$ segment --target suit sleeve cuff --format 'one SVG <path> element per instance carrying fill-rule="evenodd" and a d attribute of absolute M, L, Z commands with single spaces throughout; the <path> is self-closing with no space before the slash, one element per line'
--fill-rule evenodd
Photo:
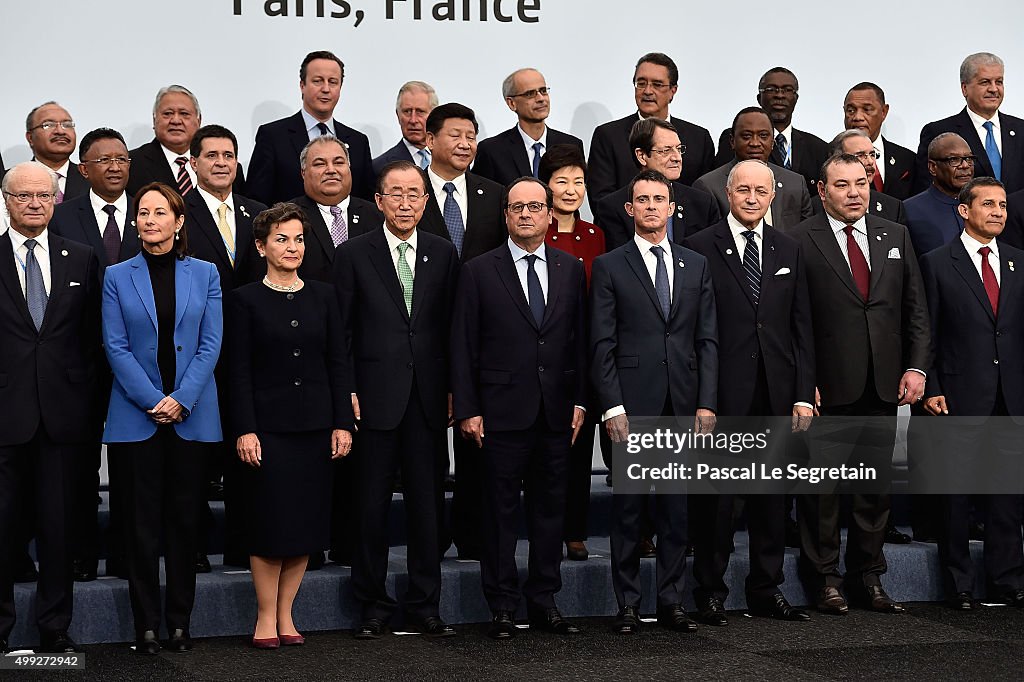
<path fill-rule="evenodd" d="M 795 402 L 793 407 L 804 407 L 813 410 L 814 408 L 812 404 L 805 402 Z"/>
<path fill-rule="evenodd" d="M 907 371 L 912 371 L 920 374 L 926 378 L 927 378 L 927 373 L 923 370 L 911 367 L 906 370 Z"/>
<path fill-rule="evenodd" d="M 625 410 L 623 405 L 619 405 L 614 407 L 613 407 L 603 413 L 601 417 L 602 422 L 607 421 L 607 420 L 620 415 L 625 414 Z"/>
<path fill-rule="evenodd" d="M 581 405 L 574 405 L 575 409 L 578 409 L 586 413 L 586 407 L 585 407 Z"/>

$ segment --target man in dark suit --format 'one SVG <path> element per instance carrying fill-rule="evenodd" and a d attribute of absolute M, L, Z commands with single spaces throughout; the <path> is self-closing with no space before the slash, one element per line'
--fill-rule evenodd
<path fill-rule="evenodd" d="M 353 195 L 366 200 L 372 199 L 374 181 L 369 143 L 366 135 L 332 118 L 339 100 L 344 77 L 344 63 L 330 51 L 314 51 L 306 55 L 299 69 L 299 84 L 303 103 L 300 111 L 289 117 L 261 125 L 257 131 L 250 163 L 250 176 L 247 188 L 252 197 L 269 205 L 300 195 L 302 188 L 298 158 L 300 152 L 312 139 L 331 133 L 345 145 L 350 160 Z"/>
<path fill-rule="evenodd" d="M 79 651 L 68 634 L 73 608 L 72 539 L 75 487 L 69 484 L 76 474 L 75 458 L 95 435 L 94 407 L 96 363 L 100 350 L 100 293 L 96 263 L 90 247 L 72 242 L 47 231 L 59 187 L 55 173 L 38 161 L 15 166 L 3 179 L 2 187 L 10 220 L 10 230 L 0 237 L 0 283 L 0 369 L 6 378 L 0 392 L 0 475 L 0 650 L 5 651 L 15 620 L 11 554 L 19 498 L 32 491 L 40 572 L 35 601 L 35 615 L 41 638 L 37 652 L 60 653 Z"/>
<path fill-rule="evenodd" d="M 132 167 L 127 192 L 133 197 L 143 185 L 153 182 L 160 182 L 176 188 L 182 196 L 186 196 L 196 187 L 197 177 L 189 162 L 191 139 L 201 125 L 201 112 L 198 101 L 193 93 L 182 85 L 170 85 L 160 89 L 154 101 L 153 116 L 154 139 L 131 151 Z M 234 192 L 243 193 L 244 179 L 240 166 L 234 180 Z"/>
<path fill-rule="evenodd" d="M 1008 205 L 1006 226 L 1001 237 L 1002 242 L 1009 244 L 1018 248 L 1024 248 L 1024 190 L 1019 191 L 1008 195 L 1007 200 Z"/>
<path fill-rule="evenodd" d="M 864 165 L 870 188 L 867 213 L 904 225 L 908 224 L 903 202 L 877 190 L 874 178 L 878 176 L 878 153 L 874 148 L 868 134 L 858 129 L 849 129 L 840 133 L 831 141 L 830 146 L 833 153 L 846 153 L 854 156 Z M 820 198 L 815 197 L 819 205 Z"/>
<path fill-rule="evenodd" d="M 984 176 L 970 181 L 961 191 L 958 211 L 964 220 L 964 232 L 954 240 L 922 257 L 921 264 L 931 318 L 935 360 L 929 376 L 925 407 L 932 415 L 1003 417 L 1024 415 L 1024 361 L 1011 339 L 1019 338 L 1024 324 L 1021 284 L 1012 263 L 1024 261 L 1024 251 L 999 241 L 1006 217 L 1006 193 L 999 181 Z M 984 495 L 987 506 L 984 543 L 984 558 L 987 588 L 990 598 L 1020 608 L 1024 607 L 1024 552 L 1020 531 L 1022 520 L 1020 495 Z M 963 493 L 944 496 L 942 519 L 943 530 L 939 548 L 949 602 L 957 610 L 975 610 L 973 593 L 975 571 L 969 548 L 969 497 Z M 956 438 L 965 462 L 983 452 L 997 450 L 1003 457 L 1016 455 L 1019 442 L 1006 443 L 1007 427 L 993 424 L 958 424 Z"/>
<path fill-rule="evenodd" d="M 767 163 L 773 172 L 776 181 L 775 198 L 770 206 L 766 221 L 781 232 L 788 232 L 799 222 L 811 216 L 813 211 L 806 181 L 798 174 L 776 165 L 769 161 L 775 143 L 771 118 L 765 110 L 758 107 L 749 107 L 740 111 L 734 119 L 732 145 L 734 157 L 729 163 L 707 173 L 694 182 L 694 187 L 709 193 L 715 197 L 723 214 L 730 212 L 726 188 L 727 177 L 733 166 L 740 161 L 752 159 Z"/>
<path fill-rule="evenodd" d="M 308 142 L 299 153 L 300 179 L 303 185 L 303 194 L 291 200 L 303 210 L 309 228 L 305 256 L 299 270 L 301 278 L 327 282 L 333 282 L 332 270 L 336 247 L 350 238 L 379 228 L 384 222 L 383 216 L 373 203 L 351 195 L 353 179 L 348 155 L 349 149 L 342 141 L 332 135 L 325 135 Z"/>
<path fill-rule="evenodd" d="M 334 273 L 345 335 L 356 380 L 352 402 L 359 429 L 359 444 L 353 456 L 358 502 L 355 522 L 358 540 L 352 571 L 354 592 L 362 607 L 362 623 L 355 633 L 357 639 L 379 639 L 397 607 L 386 588 L 388 561 L 388 516 L 396 473 L 401 470 L 409 543 L 407 562 L 409 580 L 404 601 L 407 626 L 437 638 L 456 634 L 439 616 L 441 581 L 439 544 L 441 483 L 443 474 L 437 454 L 439 443 L 444 442 L 451 415 L 448 358 L 453 303 L 459 263 L 453 244 L 439 237 L 416 230 L 428 195 L 424 172 L 410 161 L 396 161 L 385 167 L 378 181 L 377 206 L 385 216 L 384 227 L 347 241 L 337 249 Z"/>
<path fill-rule="evenodd" d="M 538 177 L 539 161 L 550 147 L 557 144 L 571 144 L 583 151 L 583 143 L 578 137 L 549 128 L 545 122 L 550 112 L 550 93 L 543 75 L 535 69 L 525 68 L 513 72 L 503 81 L 502 92 L 506 105 L 518 116 L 518 125 L 508 130 L 480 142 L 473 168 L 474 173 L 506 186 L 519 177 L 528 176 Z"/>
<path fill-rule="evenodd" d="M 432 153 L 427 174 L 430 194 L 419 227 L 421 231 L 439 235 L 453 242 L 463 263 L 500 246 L 507 236 L 502 210 L 503 186 L 467 171 L 475 157 L 478 126 L 473 110 L 458 103 L 447 103 L 434 108 L 427 120 L 427 143 Z M 451 513 L 451 534 L 461 559 L 480 559 L 483 555 L 481 492 L 481 464 L 478 451 L 456 433 L 453 442 L 455 477 Z"/>
<path fill-rule="evenodd" d="M 848 92 L 844 101 L 844 130 L 857 129 L 864 131 L 870 138 L 878 159 L 876 176 L 870 181 L 873 188 L 899 200 L 906 200 L 913 192 L 915 157 L 914 152 L 887 139 L 880 132 L 889 111 L 889 106 L 885 101 L 884 91 L 876 84 L 869 82 L 862 82 L 853 86 Z"/>
<path fill-rule="evenodd" d="M 772 163 L 802 175 L 807 181 L 811 194 L 816 193 L 816 185 L 822 164 L 830 154 L 828 143 L 812 134 L 793 128 L 792 119 L 799 95 L 799 84 L 794 72 L 780 65 L 769 70 L 760 78 L 756 100 L 759 106 L 769 113 L 775 132 L 775 141 L 770 158 Z M 720 136 L 715 161 L 716 167 L 728 163 L 732 157 L 732 129 L 725 129 Z"/>
<path fill-rule="evenodd" d="M 925 254 L 956 239 L 963 230 L 964 224 L 958 209 L 960 190 L 973 179 L 976 165 L 974 156 L 967 142 L 957 133 L 941 133 L 929 143 L 928 156 L 928 171 L 933 181 L 927 190 L 908 199 L 905 203 L 908 228 L 915 252 L 920 259 Z"/>
<path fill-rule="evenodd" d="M 820 412 L 825 416 L 870 417 L 852 437 L 861 458 L 887 468 L 893 455 L 897 406 L 921 400 L 930 359 L 928 313 L 916 258 L 906 227 L 866 214 L 869 185 L 863 164 L 853 155 L 836 154 L 826 164 L 818 190 L 825 212 L 799 224 L 793 234 L 800 242 L 810 290 L 815 344 L 815 376 L 820 395 Z M 848 612 L 847 601 L 839 589 L 845 580 L 839 572 L 840 534 L 838 494 L 802 495 L 798 501 L 802 548 L 801 573 L 821 612 L 840 616 Z M 890 505 L 889 494 L 852 494 L 853 513 L 848 536 L 845 583 L 851 595 L 875 611 L 893 613 L 904 612 L 903 606 L 889 598 L 879 581 L 886 568 L 883 548 Z"/>
<path fill-rule="evenodd" d="M 551 188 L 535 178 L 524 177 L 509 186 L 505 213 L 509 237 L 507 243 L 465 265 L 460 276 L 452 330 L 452 380 L 454 411 L 462 436 L 480 449 L 473 453 L 483 461 L 484 525 L 486 530 L 481 572 L 484 593 L 493 614 L 490 637 L 509 640 L 517 634 L 513 619 L 522 595 L 526 598 L 531 627 L 563 635 L 581 632 L 560 615 L 553 596 L 561 589 L 560 567 L 570 448 L 584 422 L 586 387 L 585 275 L 582 263 L 567 254 L 544 246 L 552 204 Z M 529 553 L 529 572 L 521 594 L 515 557 L 521 492 L 525 484 Z"/>
<path fill-rule="evenodd" d="M 654 117 L 636 121 L 628 139 L 639 170 L 649 169 L 658 171 L 672 182 L 675 209 L 668 219 L 668 233 L 670 242 L 681 243 L 687 237 L 719 221 L 722 217 L 717 202 L 708 192 L 683 185 L 677 181 L 685 164 L 685 155 L 680 151 L 681 141 L 672 123 Z M 625 186 L 601 199 L 594 206 L 594 221 L 605 233 L 606 250 L 610 251 L 632 240 L 635 233 L 634 218 L 626 211 L 626 204 L 631 201 Z"/>
<path fill-rule="evenodd" d="M 613 442 L 624 442 L 629 436 L 629 416 L 695 416 L 694 432 L 706 432 L 713 429 L 717 400 L 718 366 L 717 322 L 710 271 L 705 257 L 667 240 L 666 223 L 673 210 L 671 183 L 657 171 L 644 170 L 631 182 L 629 209 L 636 223 L 634 240 L 594 260 L 591 281 L 591 375 L 605 427 Z M 656 496 L 657 566 L 657 603 L 659 624 L 675 631 L 691 631 L 697 628 L 682 607 L 687 538 L 687 496 L 662 493 Z M 640 568 L 640 516 L 649 496 L 622 493 L 613 495 L 611 537 L 612 579 L 619 611 L 614 630 L 623 635 L 638 632 L 641 595 Z"/>
<path fill-rule="evenodd" d="M 430 113 L 438 104 L 438 97 L 433 87 L 422 81 L 409 81 L 400 88 L 396 104 L 396 112 L 402 136 L 396 145 L 380 156 L 373 159 L 372 164 L 374 176 L 378 178 L 384 166 L 395 161 L 410 161 L 422 169 L 426 169 L 430 162 L 430 151 L 426 146 L 426 120 Z"/>
<path fill-rule="evenodd" d="M 640 58 L 636 66 L 633 79 L 637 112 L 618 120 L 603 124 L 595 129 L 590 148 L 588 191 L 592 209 L 598 200 L 610 193 L 627 185 L 636 173 L 634 154 L 628 143 L 629 135 L 636 120 L 653 116 L 671 122 L 675 127 L 688 158 L 688 162 L 678 181 L 689 186 L 698 178 L 714 168 L 714 145 L 707 129 L 669 115 L 669 106 L 678 90 L 678 68 L 672 59 L 661 53 L 649 53 Z"/>
<path fill-rule="evenodd" d="M 1004 96 L 1004 62 L 994 54 L 983 52 L 970 55 L 965 58 L 960 68 L 961 89 L 966 101 L 965 109 L 953 116 L 927 124 L 922 128 L 917 156 L 915 183 L 916 192 L 923 191 L 928 185 L 927 161 L 927 146 L 932 139 L 942 132 L 956 132 L 966 140 L 978 160 L 975 170 L 975 177 L 994 177 L 1004 183 L 1008 194 L 1024 188 L 1024 140 L 1018 139 L 1024 136 L 1024 120 L 998 111 Z"/>
<path fill-rule="evenodd" d="M 771 415 L 793 416 L 793 431 L 805 431 L 813 415 L 814 387 L 814 349 L 807 284 L 797 242 L 775 230 L 763 220 L 774 194 L 774 177 L 766 164 L 751 160 L 734 165 L 726 184 L 731 209 L 727 219 L 686 240 L 685 245 L 707 258 L 715 293 L 719 346 L 718 415 L 761 418 Z M 792 621 L 809 621 L 808 614 L 791 606 L 779 590 L 783 577 L 786 514 L 783 494 L 746 495 L 746 511 L 749 533 L 750 570 L 746 582 L 746 601 L 751 613 Z M 695 593 L 702 621 L 710 625 L 727 625 L 724 604 L 728 594 L 725 578 L 733 537 L 735 495 L 692 495 L 690 510 L 698 521 L 692 532 L 695 547 L 694 576 L 698 584 Z"/>
<path fill-rule="evenodd" d="M 56 207 L 48 229 L 54 234 L 91 247 L 97 267 L 97 287 L 101 286 L 106 267 L 128 259 L 139 253 L 140 243 L 134 219 L 134 208 L 132 200 L 125 191 L 129 176 L 130 162 L 126 145 L 122 136 L 118 131 L 107 128 L 100 128 L 85 134 L 79 147 L 80 173 L 92 187 L 87 194 L 67 201 Z M 104 356 L 97 360 L 96 392 L 92 399 L 95 408 L 93 425 L 94 434 L 77 459 L 75 521 L 74 536 L 76 540 L 73 556 L 73 572 L 76 581 L 90 581 L 96 578 L 99 542 L 96 503 L 100 480 L 101 452 L 101 437 L 111 389 L 111 375 Z M 120 556 L 117 530 L 109 533 L 107 545 L 107 576 L 116 575 L 119 569 L 116 564 Z M 112 516 L 112 528 L 117 524 Z"/>
<path fill-rule="evenodd" d="M 68 111 L 54 101 L 48 101 L 31 110 L 26 120 L 26 139 L 33 154 L 33 159 L 43 164 L 55 172 L 58 177 L 59 189 L 54 203 L 58 205 L 67 199 L 75 198 L 87 193 L 90 185 L 82 176 L 77 165 L 70 162 L 70 156 L 75 151 L 76 141 L 75 123 Z"/>

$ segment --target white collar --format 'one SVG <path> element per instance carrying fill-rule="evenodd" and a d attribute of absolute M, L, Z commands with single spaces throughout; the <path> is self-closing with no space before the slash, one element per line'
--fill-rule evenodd
<path fill-rule="evenodd" d="M 848 223 L 842 221 L 827 213 L 825 214 L 834 233 L 837 233 L 843 230 Z M 867 235 L 866 222 L 866 217 L 863 216 L 852 224 L 855 230 Z"/>
<path fill-rule="evenodd" d="M 738 238 L 742 234 L 749 232 L 750 230 L 739 222 L 731 212 L 727 214 L 727 222 L 734 238 Z M 754 233 L 763 240 L 764 236 L 764 227 L 765 223 L 763 217 L 758 225 L 753 228 Z"/>
<path fill-rule="evenodd" d="M 986 119 L 981 115 L 973 111 L 968 106 L 966 110 L 975 127 L 979 129 L 983 128 L 984 124 L 990 120 L 993 124 L 994 128 L 999 128 L 999 114 L 997 110 L 990 119 Z"/>
<path fill-rule="evenodd" d="M 418 244 L 418 229 L 414 228 L 410 236 L 404 241 L 400 239 L 389 230 L 385 224 L 383 228 L 385 238 L 388 244 L 389 252 L 394 252 L 402 243 L 407 243 L 413 252 L 416 252 Z"/>
<path fill-rule="evenodd" d="M 546 139 L 548 130 L 545 124 L 544 131 L 539 139 L 535 140 L 522 129 L 521 125 L 517 124 L 516 128 L 527 148 L 532 148 L 535 143 L 539 143 L 543 145 L 544 150 L 547 150 L 547 144 Z"/>
<path fill-rule="evenodd" d="M 672 258 L 672 251 L 671 244 L 667 236 L 667 230 L 664 237 L 658 244 L 654 244 L 642 237 L 634 231 L 634 242 L 640 251 L 642 255 L 649 252 L 653 246 L 661 246 L 668 257 Z"/>
<path fill-rule="evenodd" d="M 234 212 L 233 195 L 230 191 L 228 196 L 222 201 L 210 193 L 205 190 L 197 184 L 196 188 L 206 203 L 212 215 L 216 215 L 219 207 L 222 203 L 227 205 L 229 214 Z"/>
<path fill-rule="evenodd" d="M 987 244 L 980 242 L 969 235 L 966 229 L 960 233 L 960 239 L 968 253 L 972 258 L 978 255 L 978 250 L 983 247 L 989 247 L 992 255 L 998 259 L 999 255 L 999 249 L 997 245 L 997 239 L 993 239 Z"/>
<path fill-rule="evenodd" d="M 104 207 L 108 205 L 108 202 L 97 195 L 91 188 L 89 192 L 90 203 L 95 213 L 100 212 Z M 115 206 L 116 210 L 126 216 L 128 202 L 126 192 L 122 192 L 120 196 L 113 202 L 109 202 L 109 204 Z"/>
<path fill-rule="evenodd" d="M 27 237 L 16 230 L 13 227 L 8 230 L 12 243 L 13 250 L 16 251 L 21 248 L 30 237 Z M 37 242 L 36 248 L 44 251 L 48 251 L 48 229 L 44 229 L 40 234 L 32 238 Z"/>
<path fill-rule="evenodd" d="M 335 129 L 333 125 L 333 116 L 326 121 L 321 121 L 308 112 L 303 105 L 300 110 L 304 123 L 306 127 L 307 133 L 322 123 L 327 126 L 330 134 L 335 134 Z"/>
<path fill-rule="evenodd" d="M 516 262 L 531 254 L 516 244 L 512 240 L 510 236 L 507 240 L 507 244 L 512 256 L 514 262 Z M 539 260 L 546 262 L 546 251 L 544 242 L 542 242 L 538 248 L 534 251 L 532 255 L 537 256 Z"/>

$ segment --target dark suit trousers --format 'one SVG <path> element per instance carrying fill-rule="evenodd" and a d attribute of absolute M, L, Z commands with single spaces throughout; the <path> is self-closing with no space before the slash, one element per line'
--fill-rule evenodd
<path fill-rule="evenodd" d="M 356 516 L 356 492 L 355 488 L 356 474 L 353 462 L 358 455 L 359 438 L 353 444 L 353 449 L 349 456 L 333 461 L 334 475 L 334 482 L 332 496 L 332 518 L 330 534 L 330 549 L 332 562 L 349 563 L 355 552 L 355 527 L 352 521 Z"/>
<path fill-rule="evenodd" d="M 450 527 L 452 539 L 460 554 L 475 557 L 481 556 L 483 551 L 483 531 L 482 468 L 480 451 L 473 442 L 464 439 L 456 427 L 453 440 L 454 472 L 455 481 L 451 507 Z"/>
<path fill-rule="evenodd" d="M 482 450 L 476 451 L 482 462 L 484 502 L 483 517 L 485 544 L 480 568 L 484 594 L 491 610 L 516 610 L 520 601 L 518 573 L 515 557 L 519 526 L 520 492 L 523 488 L 529 543 L 528 576 L 522 590 L 529 608 L 555 608 L 554 595 L 561 587 L 560 569 L 568 477 L 571 433 L 568 429 L 553 431 L 547 426 L 542 409 L 534 426 L 526 431 L 487 431 Z"/>
<path fill-rule="evenodd" d="M 35 602 L 36 622 L 41 633 L 67 630 L 71 623 L 73 602 L 73 583 L 71 562 L 75 461 L 83 446 L 54 443 L 41 425 L 31 441 L 17 446 L 0 447 L 0 582 L 0 639 L 8 639 L 15 623 L 15 611 L 12 568 L 13 553 L 25 550 L 17 540 L 16 522 L 21 502 L 28 494 L 32 497 L 39 571 Z"/>
<path fill-rule="evenodd" d="M 588 410 L 585 419 L 578 436 L 570 451 L 564 538 L 566 542 L 584 541 L 588 538 L 587 526 L 589 511 L 591 480 L 596 421 L 593 414 L 596 410 Z"/>
<path fill-rule="evenodd" d="M 166 571 L 165 620 L 168 630 L 189 627 L 196 586 L 195 556 L 200 544 L 200 509 L 205 487 L 208 457 L 213 455 L 211 444 L 182 440 L 170 426 L 160 426 L 152 437 L 142 442 L 108 444 L 111 467 L 117 472 L 111 483 L 121 488 L 120 495 L 129 590 L 137 635 L 147 630 L 159 631 L 161 610 L 159 573 L 160 539 L 162 533 Z"/>
<path fill-rule="evenodd" d="M 414 381 L 406 411 L 397 429 L 386 431 L 361 429 L 356 436 L 360 444 L 353 461 L 358 499 L 356 540 L 352 568 L 353 587 L 356 598 L 363 606 L 363 617 L 388 621 L 396 608 L 396 602 L 386 593 L 389 546 L 388 535 L 388 516 L 397 471 L 401 470 L 408 542 L 407 565 L 409 578 L 404 603 L 406 612 L 421 619 L 439 615 L 441 579 L 439 546 L 438 497 L 441 493 L 442 475 L 436 453 L 438 440 L 446 436 L 445 431 L 429 428 Z"/>
<path fill-rule="evenodd" d="M 840 497 L 838 493 L 819 495 L 802 495 L 798 497 L 798 520 L 801 538 L 800 573 L 813 589 L 829 586 L 840 587 L 845 580 L 839 571 L 840 541 Z M 890 509 L 890 496 L 886 494 L 851 494 L 851 518 L 848 530 L 846 554 L 846 582 L 850 587 L 880 585 L 880 577 L 887 569 L 883 548 Z M 850 456 L 829 457 L 829 461 L 858 461 L 890 467 L 896 434 L 896 405 L 879 400 L 873 379 L 869 378 L 863 394 L 855 403 L 821 409 L 822 415 L 829 417 L 866 417 L 856 433 L 850 433 L 841 447 L 858 454 L 856 459 Z M 889 476 L 890 468 L 878 469 L 879 479 Z M 870 378 L 874 369 L 869 366 Z"/>

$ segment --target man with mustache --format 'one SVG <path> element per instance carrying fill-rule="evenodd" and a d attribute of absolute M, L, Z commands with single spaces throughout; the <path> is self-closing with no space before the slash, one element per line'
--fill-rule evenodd
<path fill-rule="evenodd" d="M 37 106 L 29 114 L 26 121 L 26 140 L 33 153 L 33 158 L 57 173 L 59 188 L 54 202 L 57 206 L 66 199 L 71 199 L 87 193 L 90 185 L 82 176 L 76 164 L 70 163 L 70 156 L 75 151 L 76 141 L 75 123 L 68 111 L 53 100 Z"/>

